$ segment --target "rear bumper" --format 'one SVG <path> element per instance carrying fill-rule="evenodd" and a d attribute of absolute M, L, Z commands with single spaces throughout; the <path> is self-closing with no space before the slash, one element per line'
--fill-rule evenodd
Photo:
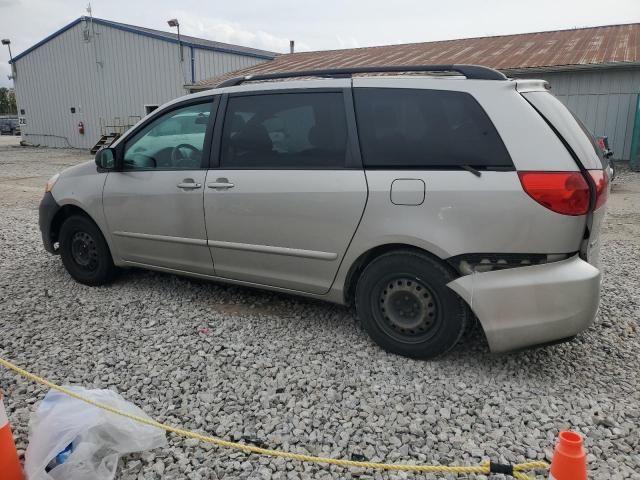
<path fill-rule="evenodd" d="M 598 308 L 600 289 L 600 270 L 576 256 L 565 260 L 552 263 L 463 276 L 447 285 L 466 301 L 481 323 L 492 351 L 499 352 L 552 342 L 573 336 L 589 327 L 593 322 Z"/>
<path fill-rule="evenodd" d="M 45 248 L 49 253 L 56 254 L 57 252 L 54 247 L 54 241 L 51 237 L 52 228 L 51 228 L 53 220 L 60 207 L 50 192 L 46 192 L 39 206 L 39 225 L 41 232 L 43 243 Z"/>

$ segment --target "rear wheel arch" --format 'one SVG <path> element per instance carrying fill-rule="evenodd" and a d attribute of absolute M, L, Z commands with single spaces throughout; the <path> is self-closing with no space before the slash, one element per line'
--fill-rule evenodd
<path fill-rule="evenodd" d="M 455 346 L 460 339 L 471 317 L 465 301 L 447 285 L 459 275 L 441 259 L 418 248 L 401 248 L 394 248 L 372 258 L 363 269 L 355 284 L 354 304 L 362 327 L 377 344 L 389 352 L 414 358 L 429 359 L 442 355 Z"/>
<path fill-rule="evenodd" d="M 459 276 L 446 261 L 429 251 L 411 244 L 397 243 L 390 243 L 377 246 L 370 249 L 363 253 L 352 263 L 346 276 L 344 287 L 344 300 L 345 304 L 352 304 L 354 299 L 357 282 L 365 268 L 375 259 L 385 254 L 392 252 L 401 252 L 414 253 L 424 255 L 438 262 L 455 276 Z"/>

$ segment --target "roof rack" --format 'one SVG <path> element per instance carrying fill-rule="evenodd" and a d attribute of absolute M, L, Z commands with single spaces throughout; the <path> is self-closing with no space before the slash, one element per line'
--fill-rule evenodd
<path fill-rule="evenodd" d="M 328 77 L 349 78 L 354 74 L 368 73 L 409 72 L 457 72 L 463 75 L 468 79 L 495 80 L 507 80 L 506 76 L 500 72 L 491 68 L 477 65 L 457 64 L 441 65 L 443 64 L 436 64 L 433 65 L 377 66 L 349 67 L 344 68 L 309 70 L 285 72 L 268 73 L 231 78 L 218 85 L 218 88 L 225 87 L 236 86 L 248 81 L 253 81 L 268 80 L 299 77 Z"/>

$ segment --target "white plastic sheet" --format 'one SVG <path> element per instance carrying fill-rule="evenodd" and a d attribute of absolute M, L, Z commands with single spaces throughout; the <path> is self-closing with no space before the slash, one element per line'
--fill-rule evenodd
<path fill-rule="evenodd" d="M 113 414 L 53 390 L 47 394 L 30 422 L 30 441 L 25 454 L 25 469 L 28 480 L 112 480 L 115 476 L 120 456 L 161 447 L 167 444 L 165 432 L 160 429 L 138 423 L 124 417 Z M 149 418 L 140 408 L 125 400 L 115 392 L 108 390 L 89 390 L 79 387 L 66 387 L 97 402 L 102 403 L 134 415 Z M 70 444 L 72 444 L 72 452 L 64 462 L 56 466 L 47 473 L 45 469 L 50 462 Z"/>

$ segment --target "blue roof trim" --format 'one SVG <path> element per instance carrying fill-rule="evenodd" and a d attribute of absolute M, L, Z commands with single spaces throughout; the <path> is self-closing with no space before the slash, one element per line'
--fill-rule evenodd
<path fill-rule="evenodd" d="M 155 39 L 177 44 L 179 43 L 177 39 L 138 29 L 134 27 L 93 17 L 92 21 L 97 24 Z M 182 45 L 190 48 L 240 55 L 268 60 L 272 60 L 277 55 L 266 55 L 227 48 L 203 45 L 183 40 Z M 90 18 L 82 16 L 48 36 L 23 52 L 13 58 L 13 62 L 15 62 L 51 40 L 65 32 L 81 22 Z"/>

